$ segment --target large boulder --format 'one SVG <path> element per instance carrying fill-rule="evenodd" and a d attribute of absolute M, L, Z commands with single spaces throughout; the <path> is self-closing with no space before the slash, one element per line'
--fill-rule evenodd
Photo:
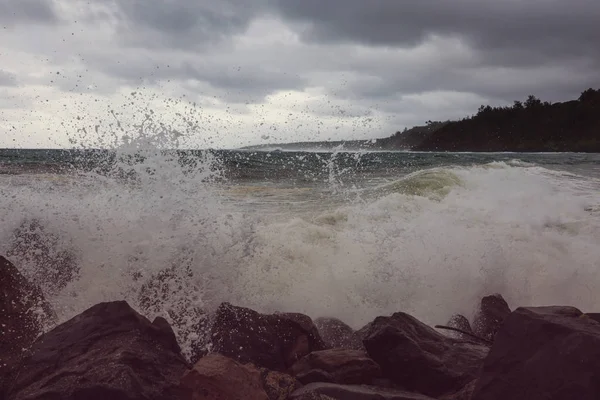
<path fill-rule="evenodd" d="M 277 371 L 283 371 L 292 366 L 294 362 L 313 351 L 325 349 L 325 345 L 310 318 L 301 314 L 276 314 L 270 315 L 262 314 L 247 308 L 237 307 L 224 302 L 217 310 L 211 330 L 212 350 L 232 358 L 243 363 L 252 363 L 259 367 Z"/>
<path fill-rule="evenodd" d="M 181 400 L 195 400 L 199 399 L 212 400 L 232 400 L 241 399 L 270 400 L 262 386 L 260 370 L 251 365 L 243 365 L 228 357 L 214 353 L 201 358 L 192 369 L 186 372 L 181 379 L 180 386 L 182 390 Z"/>
<path fill-rule="evenodd" d="M 311 383 L 297 390 L 290 396 L 289 400 L 435 400 L 422 394 L 413 393 L 401 390 L 381 388 L 372 386 L 362 385 L 344 385 L 329 383 Z"/>
<path fill-rule="evenodd" d="M 389 317 L 377 317 L 371 325 L 364 340 L 365 346 L 370 357 L 381 366 L 383 374 L 397 384 L 409 390 L 435 397 L 457 392 L 477 377 L 478 372 L 489 349 L 487 346 L 467 340 L 449 338 L 443 335 L 409 315 L 404 313 L 396 313 Z"/>
<path fill-rule="evenodd" d="M 50 305 L 46 301 L 39 287 L 30 283 L 17 269 L 13 264 L 4 257 L 0 256 L 0 394 L 2 392 L 19 362 L 23 354 L 23 350 L 28 348 L 43 331 L 44 325 L 54 323 L 55 315 Z"/>
<path fill-rule="evenodd" d="M 368 384 L 373 382 L 373 380 L 381 376 L 381 369 L 365 352 L 360 350 L 340 349 L 339 348 L 312 352 L 299 360 L 291 367 L 290 372 L 295 376 L 304 384 L 315 382 L 326 382 L 344 384 Z"/>
<path fill-rule="evenodd" d="M 172 329 L 163 318 L 158 318 L 152 323 L 135 311 L 124 301 L 97 304 L 40 337 L 31 348 L 31 354 L 24 359 L 17 376 L 8 391 L 8 400 L 35 400 L 50 399 L 73 400 L 77 399 L 150 400 L 179 399 L 179 379 L 189 366 L 181 354 Z"/>
<path fill-rule="evenodd" d="M 500 294 L 496 294 L 483 297 L 478 311 L 475 316 L 473 323 L 473 330 L 476 335 L 488 341 L 493 341 L 496 333 L 506 317 L 511 313 L 511 311 L 507 303 Z"/>
<path fill-rule="evenodd" d="M 569 399 L 590 400 L 600 398 L 600 324 L 573 307 L 533 307 L 517 309 L 506 318 L 496 335 L 494 343 L 485 361 L 472 398 L 474 400 L 499 400 L 503 399 L 520 400 L 565 400 Z"/>
<path fill-rule="evenodd" d="M 359 350 L 364 348 L 362 341 L 358 334 L 349 326 L 340 320 L 335 318 L 327 317 L 320 317 L 315 320 L 315 324 L 323 340 L 328 348 L 337 348 L 354 349 Z"/>

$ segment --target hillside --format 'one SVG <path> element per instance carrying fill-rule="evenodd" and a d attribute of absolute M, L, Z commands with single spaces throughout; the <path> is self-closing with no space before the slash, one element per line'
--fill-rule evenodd
<path fill-rule="evenodd" d="M 351 150 L 409 150 L 421 143 L 427 137 L 438 129 L 447 124 L 449 122 L 435 122 L 429 121 L 427 125 L 415 127 L 396 132 L 393 136 L 385 138 L 369 140 L 326 141 L 316 142 L 299 142 L 276 144 L 267 144 L 244 147 L 243 149 L 250 150 L 271 150 L 275 149 L 288 150 L 332 150 L 336 149 Z"/>
<path fill-rule="evenodd" d="M 511 107 L 501 107 L 481 106 L 476 115 L 457 121 L 434 122 L 430 121 L 425 125 L 399 131 L 390 137 L 371 140 L 304 142 L 250 146 L 243 149 L 262 150 L 280 149 L 285 150 L 395 150 L 499 152 L 503 151 L 526 152 L 600 152 L 600 90 L 586 89 L 577 100 L 553 103 L 543 102 L 531 94 L 525 102 L 515 101 Z"/>
<path fill-rule="evenodd" d="M 376 139 L 374 145 L 375 147 L 388 150 L 401 149 L 411 149 L 419 145 L 427 138 L 435 132 L 447 125 L 449 121 L 445 122 L 433 121 L 428 121 L 426 125 L 422 126 L 418 126 L 402 131 L 398 131 L 391 137 L 380 139 Z"/>
<path fill-rule="evenodd" d="M 512 107 L 499 107 L 481 106 L 476 115 L 459 121 L 450 122 L 434 132 L 412 149 L 423 151 L 490 151 L 543 152 L 549 151 L 600 152 L 600 90 L 588 89 L 582 93 L 578 100 L 552 104 L 538 99 L 532 95 L 523 103 L 516 101 Z"/>

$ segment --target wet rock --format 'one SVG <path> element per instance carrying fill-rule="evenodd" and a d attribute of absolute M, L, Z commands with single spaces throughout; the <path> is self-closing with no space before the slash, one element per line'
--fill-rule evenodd
<path fill-rule="evenodd" d="M 191 268 L 185 266 L 178 268 L 173 266 L 165 269 L 151 276 L 141 287 L 138 298 L 141 311 L 147 315 L 166 314 L 174 330 L 182 343 L 189 343 L 191 352 L 187 355 L 193 364 L 206 354 L 206 347 L 209 334 L 209 327 L 210 323 L 208 314 L 198 305 L 201 301 L 197 294 L 201 292 L 194 284 L 194 276 Z"/>
<path fill-rule="evenodd" d="M 600 313 L 586 313 L 585 315 L 595 321 L 599 323 L 600 323 Z"/>
<path fill-rule="evenodd" d="M 511 312 L 511 311 L 507 303 L 499 293 L 482 298 L 480 307 L 473 321 L 473 331 L 476 335 L 489 341 L 493 341 L 495 335 L 503 321 Z"/>
<path fill-rule="evenodd" d="M 20 265 L 27 266 L 31 272 L 28 276 L 33 283 L 41 287 L 46 294 L 54 294 L 63 289 L 66 285 L 77 277 L 79 270 L 75 254 L 69 243 L 65 243 L 65 238 L 47 228 L 38 219 L 31 219 L 23 222 L 14 232 L 6 254 L 11 258 L 18 261 Z"/>
<path fill-rule="evenodd" d="M 220 353 L 244 363 L 252 363 L 257 366 L 276 371 L 284 371 L 300 358 L 313 351 L 325 349 L 325 345 L 310 318 L 301 314 L 285 314 L 265 315 L 247 308 L 237 307 L 227 303 L 222 303 L 214 316 L 211 333 L 213 351 Z"/>
<path fill-rule="evenodd" d="M 0 256 L 0 394 L 3 393 L 3 389 L 20 361 L 24 350 L 28 348 L 43 331 L 44 325 L 54 323 L 55 315 L 50 305 L 46 301 L 39 287 L 30 283 L 17 269 L 13 264 L 4 257 Z"/>
<path fill-rule="evenodd" d="M 125 301 L 99 303 L 40 337 L 31 348 L 31 354 L 24 359 L 17 376 L 8 392 L 8 400 L 31 400 L 54 399 L 68 400 L 83 399 L 145 400 L 152 399 L 161 400 L 178 399 L 180 393 L 178 387 L 180 378 L 189 366 L 181 354 L 173 332 L 167 322 L 160 317 L 152 323 L 129 307 Z"/>
<path fill-rule="evenodd" d="M 228 400 L 245 399 L 270 400 L 262 386 L 260 371 L 251 365 L 243 365 L 228 357 L 214 353 L 201 358 L 192 369 L 186 372 L 181 379 L 180 386 L 182 390 L 182 399 L 194 400 L 198 399 L 215 400 Z"/>
<path fill-rule="evenodd" d="M 488 351 L 488 347 L 471 341 L 449 338 L 422 323 L 410 315 L 403 313 L 396 313 L 389 317 L 378 317 L 371 325 L 364 342 L 365 346 L 370 357 L 382 367 L 383 374 L 395 383 L 409 390 L 435 397 L 455 393 L 476 378 L 479 369 Z"/>
<path fill-rule="evenodd" d="M 296 323 L 300 327 L 303 334 L 296 340 L 294 345 L 286 353 L 285 359 L 286 365 L 291 366 L 298 360 L 312 351 L 327 348 L 321 337 L 317 328 L 310 317 L 300 313 L 276 313 L 273 317 L 278 318 L 282 321 L 288 321 Z"/>
<path fill-rule="evenodd" d="M 450 319 L 447 324 L 448 327 L 454 328 L 463 332 L 470 334 L 474 334 L 469 321 L 465 316 L 458 314 L 454 314 Z M 466 339 L 470 336 L 457 332 L 457 337 Z"/>
<path fill-rule="evenodd" d="M 496 335 L 494 343 L 484 364 L 473 395 L 472 400 L 498 400 L 502 399 L 521 400 L 565 400 L 570 399 L 587 400 L 600 399 L 600 324 L 581 313 L 578 309 L 571 307 L 532 307 L 518 309 L 509 315 L 504 321 Z"/>
<path fill-rule="evenodd" d="M 365 352 L 360 350 L 340 349 L 331 349 L 313 352 L 299 360 L 291 367 L 290 372 L 299 379 L 298 380 L 304 384 L 315 382 L 326 382 L 344 384 L 365 384 L 372 383 L 373 380 L 381 376 L 381 369 Z"/>
<path fill-rule="evenodd" d="M 261 371 L 261 376 L 263 387 L 268 396 L 269 400 L 286 400 L 296 390 L 303 386 L 297 379 L 292 376 L 285 373 L 274 371 L 270 371 L 263 368 Z"/>
<path fill-rule="evenodd" d="M 328 318 L 322 317 L 315 320 L 315 324 L 323 340 L 328 348 L 334 348 L 357 349 L 357 350 L 364 349 L 361 338 L 356 334 L 352 328 L 340 320 L 335 318 Z"/>
<path fill-rule="evenodd" d="M 469 383 L 459 391 L 455 393 L 441 397 L 439 400 L 471 400 L 475 388 L 477 383 L 477 379 Z"/>
<path fill-rule="evenodd" d="M 290 397 L 291 400 L 326 400 L 330 399 L 343 400 L 435 400 L 424 395 L 399 390 L 387 389 L 372 386 L 360 385 L 344 385 L 329 383 L 312 383 L 295 391 Z"/>

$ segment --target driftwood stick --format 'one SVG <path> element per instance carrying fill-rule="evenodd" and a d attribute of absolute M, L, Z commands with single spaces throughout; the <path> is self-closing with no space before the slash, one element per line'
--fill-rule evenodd
<path fill-rule="evenodd" d="M 491 341 L 486 339 L 469 332 L 462 330 L 461 329 L 447 326 L 439 325 L 435 325 L 435 328 L 449 330 L 457 332 L 463 334 L 480 341 L 488 345 L 492 345 L 494 343 Z"/>

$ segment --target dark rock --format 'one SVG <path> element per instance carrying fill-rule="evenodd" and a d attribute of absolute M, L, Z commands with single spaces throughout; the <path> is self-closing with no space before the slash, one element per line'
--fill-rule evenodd
<path fill-rule="evenodd" d="M 78 276 L 79 268 L 74 251 L 69 243 L 65 243 L 65 238 L 49 230 L 38 219 L 31 219 L 23 222 L 14 232 L 6 254 L 13 259 L 18 261 L 20 265 L 27 265 L 32 272 L 28 276 L 33 283 L 41 287 L 47 295 L 57 293 Z"/>
<path fill-rule="evenodd" d="M 197 400 L 201 399 L 212 400 L 230 400 L 243 399 L 270 400 L 262 386 L 260 371 L 251 365 L 243 365 L 232 359 L 219 354 L 209 354 L 198 361 L 191 370 L 187 371 L 181 379 L 180 386 L 182 394 L 180 399 L 187 400 Z"/>
<path fill-rule="evenodd" d="M 507 303 L 499 293 L 482 298 L 480 307 L 474 319 L 473 330 L 476 335 L 492 342 L 496 333 L 503 321 L 511 312 L 511 311 Z"/>
<path fill-rule="evenodd" d="M 440 400 L 471 400 L 475 388 L 478 380 L 474 380 L 469 383 L 459 391 L 455 393 L 441 397 Z"/>
<path fill-rule="evenodd" d="M 244 363 L 251 363 L 264 368 L 277 371 L 284 371 L 300 358 L 313 351 L 322 350 L 325 346 L 310 318 L 301 314 L 281 314 L 269 315 L 261 314 L 250 309 L 234 306 L 228 303 L 223 303 L 219 307 L 214 317 L 211 334 L 213 351 L 220 353 Z"/>
<path fill-rule="evenodd" d="M 296 323 L 300 327 L 303 334 L 299 336 L 294 345 L 289 351 L 286 351 L 285 361 L 288 366 L 292 365 L 301 358 L 312 351 L 327 348 L 311 318 L 303 314 L 297 313 L 277 313 L 273 316 L 282 320 L 283 321 L 290 321 Z"/>
<path fill-rule="evenodd" d="M 179 399 L 179 379 L 189 367 L 181 353 L 173 332 L 164 319 L 157 319 L 154 324 L 136 312 L 124 301 L 99 303 L 40 337 L 31 348 L 31 354 L 24 359 L 17 376 L 9 390 L 8 400 L 26 400 L 58 399 L 65 400 L 86 399 L 143 400 L 154 399 L 158 400 Z"/>
<path fill-rule="evenodd" d="M 291 367 L 290 372 L 299 379 L 298 380 L 304 384 L 315 382 L 326 382 L 344 384 L 369 384 L 375 379 L 381 376 L 381 368 L 361 350 L 339 349 L 340 348 L 312 352 L 299 360 Z"/>
<path fill-rule="evenodd" d="M 349 326 L 340 320 L 335 318 L 328 318 L 322 317 L 315 320 L 315 325 L 327 347 L 332 348 L 337 348 L 354 349 L 359 350 L 364 348 L 362 340 L 356 332 Z"/>
<path fill-rule="evenodd" d="M 261 376 L 263 387 L 269 398 L 269 400 L 286 400 L 296 390 L 303 386 L 297 379 L 292 376 L 285 373 L 274 371 L 270 371 L 263 368 L 261 371 Z"/>
<path fill-rule="evenodd" d="M 327 399 L 352 400 L 434 400 L 429 397 L 419 394 L 398 390 L 380 388 L 372 386 L 360 385 L 344 385 L 329 383 L 312 383 L 297 390 L 290 396 L 290 400 L 323 400 Z"/>
<path fill-rule="evenodd" d="M 206 355 L 206 346 L 209 339 L 209 316 L 202 308 L 197 305 L 199 289 L 194 285 L 193 272 L 189 267 L 169 267 L 151 276 L 141 287 L 138 297 L 140 309 L 145 314 L 161 314 L 166 313 L 173 329 L 182 343 L 189 344 L 191 354 L 186 354 L 194 364 L 201 356 Z"/>
<path fill-rule="evenodd" d="M 468 333 L 473 334 L 473 332 L 469 321 L 465 316 L 458 314 L 456 314 L 451 317 L 447 325 L 451 327 L 455 328 Z"/>
<path fill-rule="evenodd" d="M 409 390 L 432 396 L 438 396 L 454 393 L 460 390 L 477 376 L 480 367 L 488 351 L 487 346 L 464 340 L 449 338 L 422 323 L 410 315 L 403 313 L 396 313 L 389 317 L 378 317 L 372 324 L 364 341 L 365 346 L 370 357 L 381 366 L 383 374 L 397 384 Z"/>
<path fill-rule="evenodd" d="M 17 269 L 14 265 L 5 258 L 0 255 L 0 394 L 3 393 L 7 382 L 12 379 L 11 376 L 23 355 L 23 349 L 29 348 L 34 341 L 43 331 L 44 325 L 54 323 L 55 315 L 51 307 L 45 300 L 40 288 L 30 283 Z"/>
<path fill-rule="evenodd" d="M 595 321 L 599 323 L 600 323 L 600 313 L 586 313 L 585 315 Z"/>
<path fill-rule="evenodd" d="M 517 309 L 506 318 L 496 335 L 494 343 L 485 361 L 472 400 L 498 400 L 502 399 L 521 400 L 565 400 L 569 399 L 590 400 L 600 398 L 600 324 L 573 307 L 534 307 Z"/>

